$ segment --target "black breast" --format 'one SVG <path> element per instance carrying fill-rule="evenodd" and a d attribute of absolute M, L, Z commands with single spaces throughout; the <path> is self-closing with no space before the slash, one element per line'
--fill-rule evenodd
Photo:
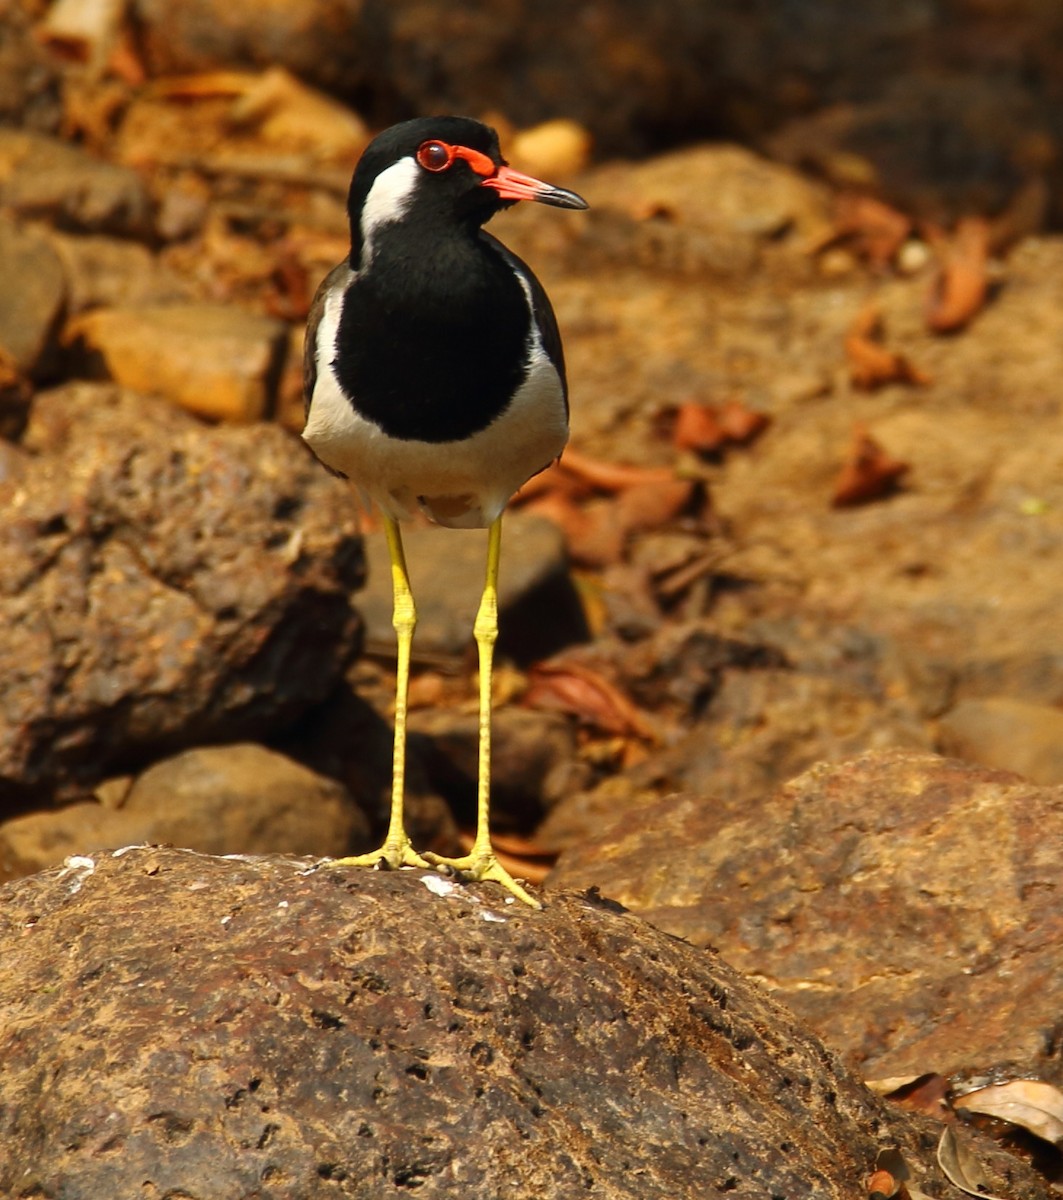
<path fill-rule="evenodd" d="M 337 336 L 336 375 L 358 412 L 395 439 L 440 442 L 463 439 L 487 427 L 504 409 L 526 375 L 530 316 L 524 291 L 509 262 L 480 242 L 463 241 L 462 245 L 415 245 L 408 240 L 395 247 L 382 245 L 347 294 Z"/>

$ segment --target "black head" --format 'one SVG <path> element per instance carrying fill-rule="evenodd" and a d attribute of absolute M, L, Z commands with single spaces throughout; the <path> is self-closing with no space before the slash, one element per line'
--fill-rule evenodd
<path fill-rule="evenodd" d="M 523 199 L 579 210 L 588 207 L 579 195 L 512 171 L 501 155 L 497 133 L 492 128 L 470 118 L 444 116 L 409 120 L 386 129 L 368 145 L 356 167 L 347 199 L 352 237 L 351 265 L 357 270 L 375 231 L 396 222 L 419 221 L 478 228 L 499 210 Z"/>

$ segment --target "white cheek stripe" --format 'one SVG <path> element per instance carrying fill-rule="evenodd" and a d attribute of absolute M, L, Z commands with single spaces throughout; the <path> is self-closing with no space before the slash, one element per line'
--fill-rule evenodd
<path fill-rule="evenodd" d="M 360 224 L 362 239 L 362 266 L 367 265 L 372 256 L 372 238 L 374 233 L 385 225 L 401 220 L 411 204 L 421 171 L 413 157 L 405 157 L 380 173 L 372 184 L 363 206 Z"/>

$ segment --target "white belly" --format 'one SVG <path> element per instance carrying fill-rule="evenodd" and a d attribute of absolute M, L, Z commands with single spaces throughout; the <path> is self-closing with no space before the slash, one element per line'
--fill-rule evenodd
<path fill-rule="evenodd" d="M 358 415 L 340 388 L 330 364 L 331 352 L 322 354 L 303 437 L 323 463 L 346 476 L 395 519 L 409 518 L 419 508 L 438 524 L 468 529 L 492 524 L 515 492 L 532 476 L 555 459 L 564 448 L 568 435 L 565 405 L 558 373 L 539 345 L 533 346 L 529 374 L 505 412 L 486 428 L 464 440 L 433 443 L 389 438 L 377 425 Z M 338 297 L 331 297 L 318 327 L 318 346 L 331 350 L 335 344 L 339 305 Z"/>

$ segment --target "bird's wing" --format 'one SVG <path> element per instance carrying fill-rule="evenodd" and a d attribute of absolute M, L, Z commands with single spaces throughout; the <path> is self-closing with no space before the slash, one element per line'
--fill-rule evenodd
<path fill-rule="evenodd" d="M 318 328 L 323 315 L 327 297 L 335 290 L 348 286 L 353 273 L 347 261 L 332 269 L 319 285 L 308 314 L 304 348 L 303 371 L 304 403 L 304 421 L 308 416 L 317 376 L 317 338 Z"/>
<path fill-rule="evenodd" d="M 556 318 L 550 301 L 545 290 L 528 265 L 488 232 L 482 230 L 482 235 L 491 246 L 526 283 L 531 293 L 533 313 L 541 333 L 543 349 L 558 373 L 567 410 L 567 383 L 562 342 Z"/>

